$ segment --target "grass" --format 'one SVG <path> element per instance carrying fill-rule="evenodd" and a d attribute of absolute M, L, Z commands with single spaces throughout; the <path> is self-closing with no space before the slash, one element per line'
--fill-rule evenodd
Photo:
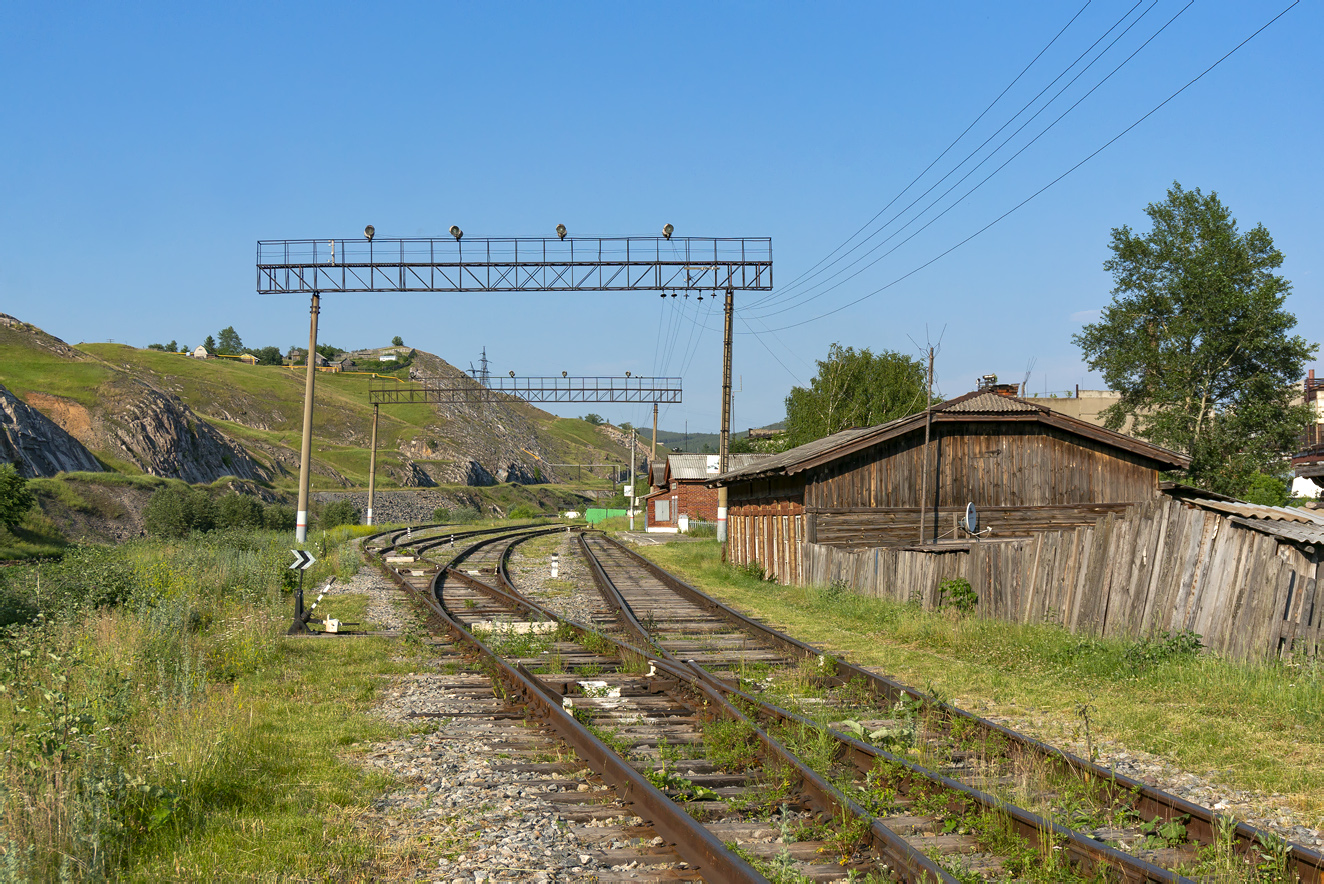
<path fill-rule="evenodd" d="M 1078 710 L 1089 704 L 1092 736 L 1163 756 L 1184 769 L 1234 787 L 1281 794 L 1316 827 L 1324 826 L 1324 665 L 1237 664 L 1207 656 L 1136 653 L 1137 642 L 1077 636 L 1051 625 L 1021 625 L 945 612 L 925 612 L 916 607 L 814 587 L 780 587 L 722 564 L 715 540 L 643 547 L 639 551 L 713 595 L 812 644 L 887 673 L 907 684 L 931 689 L 978 714 L 1010 717 L 1051 743 L 1084 742 Z"/>
<path fill-rule="evenodd" d="M 182 541 L 130 543 L 84 556 L 100 575 L 82 579 L 82 570 L 44 565 L 43 616 L 31 625 L 0 631 L 0 738 L 7 750 L 0 764 L 0 877 L 6 880 L 116 879 L 133 881 L 263 879 L 376 880 L 397 860 L 386 853 L 363 820 L 390 781 L 346 761 L 361 745 L 399 735 L 405 729 L 365 715 L 383 675 L 417 670 L 419 651 L 378 638 L 285 638 L 293 606 L 279 586 L 288 554 L 284 535 L 231 533 Z M 305 585 L 314 589 L 333 573 L 344 579 L 356 571 L 360 558 L 347 541 L 362 529 L 338 529 L 312 538 L 321 558 Z M 105 581 L 117 578 L 124 591 L 121 603 L 99 608 L 87 606 L 79 579 Z M 365 620 L 365 601 L 331 592 L 316 611 L 357 623 Z M 11 568 L 5 578 L 20 588 L 34 586 L 34 575 Z"/>

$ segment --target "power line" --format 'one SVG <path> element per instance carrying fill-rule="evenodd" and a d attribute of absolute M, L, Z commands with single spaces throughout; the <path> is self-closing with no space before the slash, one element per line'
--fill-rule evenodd
<path fill-rule="evenodd" d="M 787 288 L 793 288 L 803 279 L 848 244 L 875 221 L 945 156 L 958 143 L 962 140 L 1024 75 L 1076 20 L 1090 4 L 1091 0 L 1087 1 L 1005 88 L 998 95 L 933 161 L 899 192 L 874 216 L 854 233 L 822 259 L 788 284 Z M 756 307 L 769 296 L 765 296 L 748 306 Z"/>
<path fill-rule="evenodd" d="M 821 280 L 798 294 L 799 300 L 775 313 L 783 312 L 791 307 L 803 305 L 819 295 L 803 297 L 858 264 L 893 239 L 918 220 L 935 205 L 995 156 L 1017 135 L 1051 106 L 1122 38 L 1144 18 L 1157 4 L 1159 0 L 1152 0 L 1151 4 L 1066 84 L 1041 107 L 995 148 L 938 197 L 932 201 L 907 222 L 850 263 L 825 279 Z M 1140 0 L 1075 59 L 1056 77 L 1033 97 L 1023 105 L 1021 109 L 967 155 L 954 167 L 920 194 L 905 207 L 897 212 L 851 251 L 878 235 L 912 208 L 921 200 L 956 172 L 986 146 L 1029 108 L 1130 16 L 1130 15 L 1144 0 Z M 856 277 L 861 272 L 877 263 L 876 260 L 818 293 L 823 294 Z M 1138 49 L 1111 73 L 1097 84 L 1082 99 L 1090 94 L 1134 57 Z M 1017 154 L 1035 142 L 1067 115 L 1064 113 L 1026 145 Z M 1164 25 L 1139 48 L 1142 49 L 1168 26 Z M 1081 102 L 1079 100 L 1068 109 L 1067 114 Z M 1178 15 L 1191 5 L 1189 1 Z M 1000 171 L 1007 163 L 995 170 Z M 762 315 L 776 315 L 770 312 Z M 883 257 L 895 250 L 891 249 Z"/>
<path fill-rule="evenodd" d="M 921 271 L 982 234 L 1049 189 L 1102 152 L 1176 98 L 1299 4 L 1300 0 L 1295 1 L 1235 46 L 1212 64 L 1097 149 L 1023 200 L 964 239 L 925 262 L 881 287 L 837 308 L 807 319 L 771 330 L 780 331 L 798 327 L 833 315 L 880 293 Z"/>
<path fill-rule="evenodd" d="M 1165 30 L 1193 4 L 1194 0 L 1190 1 L 1111 71 L 1055 119 L 984 178 L 906 238 L 849 276 L 815 294 L 803 297 L 795 303 L 761 315 L 772 316 L 803 305 L 836 289 L 896 251 L 964 201 L 1046 134 L 1120 70 Z M 971 169 L 903 226 L 879 243 L 865 255 L 872 254 L 919 219 L 980 168 L 1053 102 L 1050 101 L 982 161 Z M 1069 88 L 1070 82 L 1063 89 Z"/>

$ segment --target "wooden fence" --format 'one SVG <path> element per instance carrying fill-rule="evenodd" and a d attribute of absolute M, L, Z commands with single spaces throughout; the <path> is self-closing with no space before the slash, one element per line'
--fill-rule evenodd
<path fill-rule="evenodd" d="M 1324 652 L 1324 587 L 1318 586 L 1319 546 L 1289 543 L 1233 522 L 1229 517 L 1167 496 L 1100 518 L 1094 525 L 1001 542 L 972 543 L 969 548 L 936 553 L 886 548 L 852 551 L 811 543 L 803 543 L 803 581 L 824 586 L 839 580 L 861 594 L 918 603 L 931 610 L 937 606 L 940 582 L 957 576 L 967 579 L 977 594 L 981 614 L 1020 623 L 1054 622 L 1075 632 L 1141 638 L 1189 629 L 1201 635 L 1206 648 L 1235 659 L 1314 657 Z"/>

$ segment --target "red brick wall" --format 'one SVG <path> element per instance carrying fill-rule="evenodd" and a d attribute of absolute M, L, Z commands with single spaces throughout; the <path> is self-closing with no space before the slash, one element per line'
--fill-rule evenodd
<path fill-rule="evenodd" d="M 678 513 L 687 515 L 692 519 L 701 519 L 713 522 L 717 521 L 717 507 L 718 493 L 716 488 L 709 488 L 697 483 L 678 483 L 674 493 L 678 499 Z"/>

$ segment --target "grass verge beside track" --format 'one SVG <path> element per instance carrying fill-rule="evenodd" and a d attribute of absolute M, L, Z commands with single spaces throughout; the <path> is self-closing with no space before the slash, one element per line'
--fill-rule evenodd
<path fill-rule="evenodd" d="M 1324 828 L 1324 661 L 1289 666 L 1239 664 L 1189 652 L 1177 641 L 1140 642 L 1075 635 L 1054 625 L 1018 625 L 950 611 L 926 612 L 917 606 L 858 596 L 841 589 L 779 586 L 722 563 L 716 540 L 645 546 L 638 551 L 704 591 L 742 611 L 810 643 L 890 675 L 985 716 L 999 716 L 1032 721 L 1037 736 L 1056 744 L 1073 743 L 1084 755 L 1084 706 L 1096 748 L 1102 739 L 1162 756 L 1186 771 L 1232 787 L 1282 795 L 1313 827 Z"/>

